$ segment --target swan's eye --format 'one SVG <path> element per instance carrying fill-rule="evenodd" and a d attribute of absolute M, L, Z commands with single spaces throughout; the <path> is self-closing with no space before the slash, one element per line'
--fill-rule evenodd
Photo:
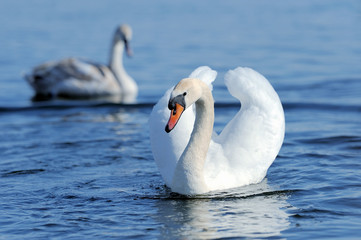
<path fill-rule="evenodd" d="M 185 92 L 184 91 L 183 96 L 186 96 L 187 94 L 187 92 Z"/>

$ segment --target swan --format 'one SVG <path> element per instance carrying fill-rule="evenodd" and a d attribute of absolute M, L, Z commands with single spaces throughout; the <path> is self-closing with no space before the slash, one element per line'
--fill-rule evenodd
<path fill-rule="evenodd" d="M 52 61 L 44 63 L 32 69 L 29 73 L 25 75 L 25 79 L 35 91 L 36 97 L 43 98 L 59 97 L 76 98 L 86 98 L 106 96 L 117 95 L 122 95 L 122 98 L 134 99 L 137 95 L 138 89 L 137 85 L 133 79 L 128 75 L 123 66 L 122 57 L 125 48 L 128 57 L 132 55 L 129 43 L 132 37 L 132 30 L 130 26 L 126 24 L 122 24 L 116 28 L 112 43 L 111 52 L 108 66 L 76 58 L 68 58 L 58 61 Z"/>
<path fill-rule="evenodd" d="M 186 195 L 193 195 L 202 194 L 212 191 L 228 189 L 258 183 L 265 177 L 268 169 L 276 157 L 282 145 L 285 132 L 285 119 L 282 105 L 276 92 L 266 78 L 259 73 L 250 68 L 239 67 L 226 73 L 225 78 L 225 83 L 231 95 L 238 99 L 241 103 L 241 107 L 238 112 L 219 134 L 213 131 L 214 117 L 214 102 L 212 94 L 212 82 L 216 79 L 217 72 L 204 65 L 194 70 L 188 78 L 183 79 L 174 87 L 169 89 L 153 108 L 149 118 L 150 135 L 151 147 L 156 164 L 167 186 L 174 192 Z"/>

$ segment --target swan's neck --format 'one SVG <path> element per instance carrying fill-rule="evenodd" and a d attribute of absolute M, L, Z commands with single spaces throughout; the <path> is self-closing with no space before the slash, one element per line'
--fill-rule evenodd
<path fill-rule="evenodd" d="M 128 75 L 124 68 L 123 63 L 123 58 L 122 60 L 125 45 L 123 41 L 115 41 L 114 39 L 110 55 L 109 66 L 119 84 L 120 87 L 123 93 L 127 94 L 128 93 L 136 93 L 137 91 L 137 86 L 133 79 Z"/>
<path fill-rule="evenodd" d="M 189 142 L 179 160 L 176 167 L 173 178 L 172 189 L 173 191 L 184 194 L 196 194 L 208 192 L 209 190 L 205 182 L 204 173 L 203 169 L 212 135 L 214 120 L 214 103 L 211 91 L 207 88 L 207 89 L 199 100 L 195 102 L 196 108 L 196 117 L 193 130 Z"/>

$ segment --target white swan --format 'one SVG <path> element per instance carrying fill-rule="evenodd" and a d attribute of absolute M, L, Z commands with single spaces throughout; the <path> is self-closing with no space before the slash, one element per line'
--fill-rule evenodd
<path fill-rule="evenodd" d="M 161 174 L 166 184 L 175 192 L 188 195 L 201 194 L 211 191 L 231 188 L 260 182 L 265 176 L 268 169 L 277 155 L 283 142 L 285 127 L 284 112 L 278 96 L 268 81 L 260 74 L 249 68 L 237 68 L 228 72 L 225 76 L 225 83 L 231 95 L 239 99 L 242 105 L 240 110 L 218 135 L 213 131 L 214 115 L 214 103 L 211 91 L 213 82 L 217 73 L 208 67 L 199 67 L 187 78 L 180 81 L 174 88 L 169 89 L 166 93 L 154 107 L 149 119 L 151 145 L 154 157 Z"/>
<path fill-rule="evenodd" d="M 136 97 L 138 90 L 137 83 L 128 75 L 123 66 L 122 57 L 125 48 L 128 56 L 131 56 L 131 51 L 129 46 L 129 42 L 132 37 L 132 31 L 129 25 L 123 24 L 116 28 L 113 39 L 109 63 L 109 66 L 99 64 L 88 61 L 75 58 L 69 58 L 58 61 L 51 62 L 47 62 L 36 67 L 29 73 L 24 76 L 35 91 L 37 96 L 44 97 L 53 97 L 58 96 L 72 98 L 85 98 L 115 95 L 122 95 L 122 98 L 128 99 L 132 99 Z"/>

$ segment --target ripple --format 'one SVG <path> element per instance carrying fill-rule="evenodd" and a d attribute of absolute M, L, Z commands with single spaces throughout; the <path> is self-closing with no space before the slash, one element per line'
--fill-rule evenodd
<path fill-rule="evenodd" d="M 344 216 L 345 213 L 340 211 L 331 210 L 325 209 L 317 208 L 309 207 L 311 208 L 301 209 L 297 209 L 297 213 L 296 213 L 290 216 L 297 218 L 320 218 L 320 215 L 335 216 Z"/>
<path fill-rule="evenodd" d="M 299 140 L 299 142 L 309 144 L 332 144 L 351 143 L 356 143 L 361 142 L 361 137 L 357 136 L 339 135 L 341 136 L 334 136 L 318 138 L 307 139 Z"/>
<path fill-rule="evenodd" d="M 310 102 L 312 103 L 302 102 L 283 102 L 282 104 L 285 110 L 302 110 L 300 109 L 319 110 L 334 111 L 343 112 L 359 112 L 361 111 L 361 107 L 360 105 L 346 104 L 334 104 L 322 103 L 318 103 Z"/>
<path fill-rule="evenodd" d="M 46 170 L 44 169 L 29 169 L 27 170 L 17 170 L 8 172 L 3 174 L 2 177 L 9 177 L 21 175 L 27 175 L 36 174 L 40 172 L 44 172 Z"/>
<path fill-rule="evenodd" d="M 19 107 L 8 107 L 4 106 L 0 107 L 0 113 L 23 112 L 33 111 L 37 111 L 46 110 L 44 111 L 53 110 L 63 110 L 75 108 L 117 108 L 132 109 L 152 108 L 155 104 L 155 102 L 140 103 L 132 104 L 110 103 L 95 103 L 92 101 L 85 101 L 81 102 L 75 101 L 66 101 L 58 102 L 48 102 L 31 106 Z"/>

